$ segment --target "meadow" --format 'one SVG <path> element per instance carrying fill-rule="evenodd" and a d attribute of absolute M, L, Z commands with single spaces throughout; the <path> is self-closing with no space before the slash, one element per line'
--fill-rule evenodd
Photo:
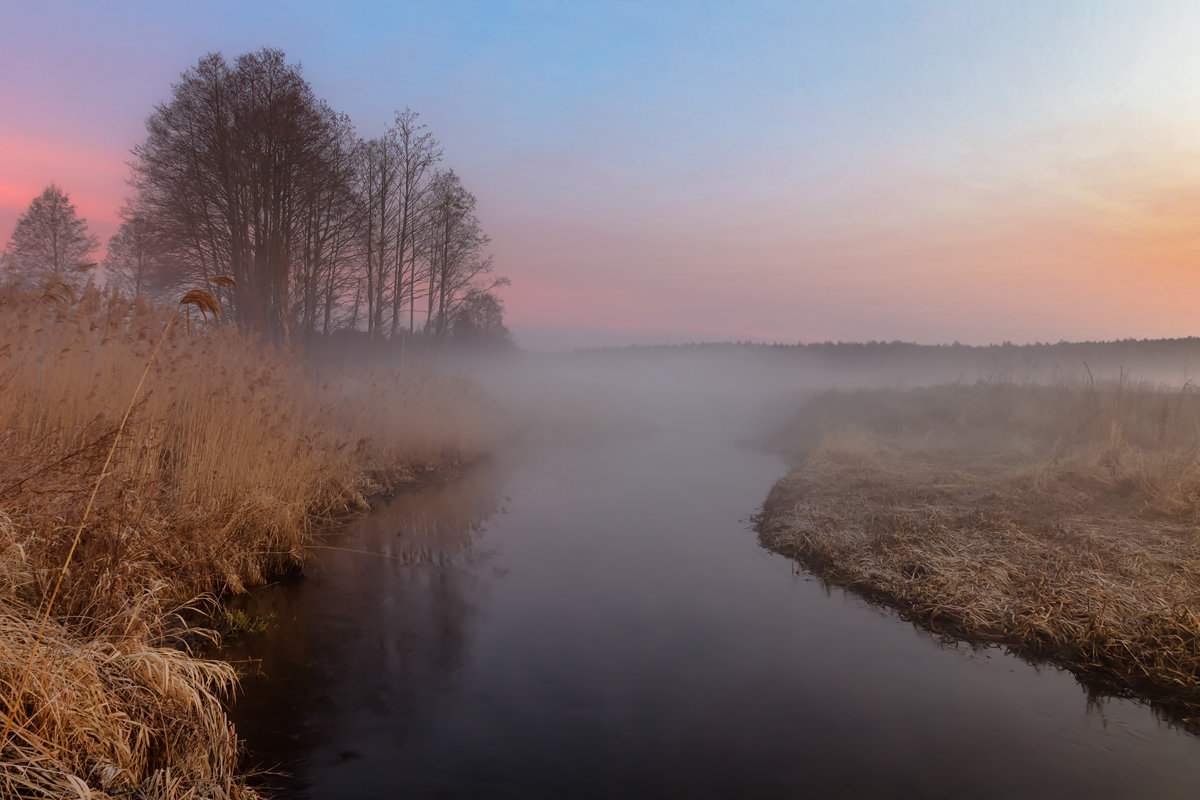
<path fill-rule="evenodd" d="M 255 796 L 238 771 L 238 739 L 223 709 L 238 680 L 233 666 L 197 655 L 214 640 L 221 598 L 303 565 L 306 545 L 330 522 L 366 508 L 370 497 L 454 476 L 487 453 L 497 428 L 487 401 L 471 383 L 425 369 L 315 368 L 289 352 L 267 347 L 212 319 L 207 288 L 177 311 L 88 286 L 78 293 L 62 282 L 37 288 L 0 288 L 0 527 L 0 795 L 9 796 L 240 798 Z"/>
<path fill-rule="evenodd" d="M 1048 384 L 1001 382 L 958 383 L 917 389 L 828 392 L 813 397 L 780 438 L 796 469 L 774 486 L 757 522 L 761 542 L 768 548 L 791 556 L 827 580 L 893 609 L 911 621 L 954 640 L 1003 646 L 1022 656 L 1057 663 L 1104 691 L 1147 698 L 1175 719 L 1190 722 L 1200 708 L 1200 395 L 1190 383 L 1172 388 L 1120 378 L 1110 382 L 1077 381 Z"/>

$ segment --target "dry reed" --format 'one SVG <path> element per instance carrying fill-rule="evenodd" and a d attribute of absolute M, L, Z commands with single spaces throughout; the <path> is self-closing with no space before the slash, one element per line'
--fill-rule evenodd
<path fill-rule="evenodd" d="M 8 734 L 0 745 L 0 792 L 7 796 L 252 797 L 236 773 L 237 743 L 220 701 L 235 683 L 229 667 L 190 656 L 186 645 L 205 633 L 185 626 L 179 611 L 221 591 L 236 591 L 299 563 L 310 535 L 323 521 L 364 505 L 364 496 L 432 475 L 448 474 L 481 455 L 489 436 L 483 401 L 470 385 L 416 369 L 405 374 L 311 373 L 302 363 L 245 339 L 227 327 L 203 323 L 213 312 L 202 289 L 184 297 L 201 309 L 200 319 L 164 332 L 168 312 L 88 286 L 77 298 L 69 285 L 49 284 L 38 291 L 0 290 L 0 543 L 0 689 Z M 148 362 L 146 391 L 121 421 Z M 48 617 L 43 644 L 37 644 L 39 610 Z M 95 490 L 95 504 L 85 517 L 88 495 Z M 160 334 L 163 351 L 150 358 Z"/>
<path fill-rule="evenodd" d="M 1018 654 L 1063 665 L 1091 684 L 1149 699 L 1177 719 L 1192 721 L 1200 707 L 1200 398 L 1188 387 L 1172 390 L 1120 381 L 1109 386 L 955 385 L 906 392 L 886 391 L 830 394 L 814 398 L 787 436 L 802 464 L 773 488 L 757 524 L 766 547 L 792 556 L 823 577 L 900 611 L 907 618 L 946 636 L 1007 646 Z"/>

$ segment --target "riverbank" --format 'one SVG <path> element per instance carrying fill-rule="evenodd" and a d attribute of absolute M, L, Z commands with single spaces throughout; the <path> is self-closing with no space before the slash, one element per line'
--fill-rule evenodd
<path fill-rule="evenodd" d="M 1005 646 L 1024 657 L 1049 660 L 1112 692 L 1142 696 L 1187 723 L 1200 712 L 1200 399 L 1190 387 L 1172 390 L 1122 382 L 1108 386 L 983 384 L 825 394 L 813 398 L 783 438 L 797 468 L 772 488 L 757 525 L 762 545 L 794 558 L 824 579 L 899 611 L 903 617 L 949 638 Z"/>
<path fill-rule="evenodd" d="M 60 287 L 50 292 L 0 291 L 0 428 L 5 454 L 0 463 L 0 721 L 8 730 L 0 752 L 0 793 L 9 796 L 253 797 L 237 772 L 238 742 L 222 705 L 237 683 L 230 666 L 191 655 L 194 647 L 213 635 L 184 621 L 204 616 L 221 593 L 240 591 L 301 563 L 308 538 L 324 523 L 366 507 L 366 497 L 456 473 L 485 454 L 495 430 L 485 400 L 472 384 L 414 367 L 403 372 L 315 370 L 224 327 L 180 319 L 155 351 L 170 314 L 141 302 L 87 288 L 78 300 Z M 127 422 L 121 423 L 148 362 L 152 364 Z M 113 457 L 89 511 L 89 498 L 111 451 Z M 42 609 L 62 580 L 44 628 Z"/>

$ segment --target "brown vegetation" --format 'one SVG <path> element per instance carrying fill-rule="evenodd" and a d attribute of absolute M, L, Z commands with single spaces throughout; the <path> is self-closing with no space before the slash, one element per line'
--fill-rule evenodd
<path fill-rule="evenodd" d="M 207 634 L 185 624 L 219 592 L 241 589 L 300 562 L 309 536 L 321 522 L 364 505 L 364 495 L 450 471 L 478 456 L 489 435 L 482 400 L 470 385 L 414 368 L 403 373 L 313 373 L 295 360 L 245 339 L 228 327 L 204 324 L 196 317 L 170 330 L 118 441 L 119 425 L 169 316 L 166 311 L 89 286 L 77 301 L 63 285 L 32 293 L 13 288 L 0 291 L 0 470 L 0 712 L 9 731 L 0 748 L 0 794 L 7 796 L 251 797 L 236 775 L 237 743 L 220 701 L 236 684 L 228 665 L 194 657 L 187 648 Z M 60 574 L 65 576 L 43 636 L 38 622 Z M 85 521 L 84 509 L 115 441 L 115 454 Z M 79 529 L 78 550 L 68 558 Z"/>
<path fill-rule="evenodd" d="M 939 633 L 969 641 L 1004 645 L 1023 656 L 1051 660 L 1112 691 L 1142 695 L 1187 721 L 1200 711 L 1200 399 L 1190 386 L 1174 391 L 1122 381 L 1104 387 L 995 384 L 955 385 L 909 391 L 832 392 L 813 399 L 786 437 L 801 465 L 772 489 L 759 521 L 760 540 L 769 548 L 792 556 L 824 578 L 862 594 Z"/>

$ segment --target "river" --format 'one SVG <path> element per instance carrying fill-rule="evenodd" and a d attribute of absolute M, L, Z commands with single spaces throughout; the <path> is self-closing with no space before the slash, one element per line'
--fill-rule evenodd
<path fill-rule="evenodd" d="M 508 450 L 452 486 L 402 495 L 325 540 L 309 563 L 308 576 L 259 590 L 247 600 L 251 613 L 272 615 L 272 629 L 237 642 L 230 657 L 255 659 L 262 671 L 248 678 L 233 715 L 256 764 L 279 772 L 269 780 L 283 796 L 304 798 L 629 797 L 1194 797 L 1200 782 L 1200 741 L 1130 700 L 1090 697 L 1070 675 L 1053 668 L 1037 668 L 999 651 L 950 646 L 850 594 L 830 588 L 759 546 L 748 520 L 786 466 L 779 457 L 743 444 L 712 417 L 711 424 L 657 424 L 618 435 Z"/>

